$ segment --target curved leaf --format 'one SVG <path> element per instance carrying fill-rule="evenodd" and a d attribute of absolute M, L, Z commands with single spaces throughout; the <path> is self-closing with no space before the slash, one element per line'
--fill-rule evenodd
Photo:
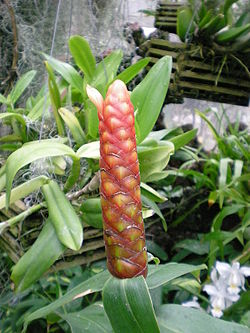
<path fill-rule="evenodd" d="M 39 318 L 44 317 L 53 312 L 60 307 L 76 299 L 102 290 L 104 284 L 110 277 L 110 273 L 107 270 L 95 275 L 83 282 L 78 285 L 72 289 L 55 301 L 44 307 L 32 313 L 26 317 L 25 323 L 26 325 L 30 322 Z"/>
<path fill-rule="evenodd" d="M 122 59 L 123 54 L 121 50 L 116 50 L 103 59 L 97 66 L 92 80 L 90 81 L 90 85 L 94 87 L 104 96 L 106 92 L 106 86 L 112 82 L 116 75 L 119 66 Z"/>
<path fill-rule="evenodd" d="M 77 36 L 72 36 L 69 41 L 69 48 L 72 55 L 77 65 L 82 71 L 86 77 L 88 81 L 92 78 L 95 70 L 96 64 L 95 58 L 92 52 L 88 42 L 83 37 L 76 35 Z"/>
<path fill-rule="evenodd" d="M 13 180 L 18 170 L 30 163 L 39 159 L 48 157 L 68 155 L 74 159 L 76 156 L 74 151 L 69 147 L 57 141 L 53 140 L 42 140 L 38 141 L 30 142 L 24 145 L 19 149 L 12 153 L 8 158 L 6 164 L 6 209 L 9 206 L 10 194 L 11 189 Z"/>
<path fill-rule="evenodd" d="M 83 80 L 79 73 L 70 65 L 45 54 L 44 55 L 46 59 L 53 69 L 59 73 L 71 86 L 75 88 L 82 94 L 83 92 Z"/>
<path fill-rule="evenodd" d="M 142 142 L 147 136 L 152 129 L 160 113 L 163 103 L 165 99 L 169 84 L 172 67 L 172 58 L 168 56 L 165 56 L 158 61 L 151 69 L 147 75 L 141 83 L 135 88 L 131 94 L 131 100 L 133 104 L 136 111 L 135 115 L 135 119 L 137 124 L 136 131 L 137 143 Z"/>
<path fill-rule="evenodd" d="M 10 94 L 10 99 L 12 104 L 16 104 L 15 103 L 19 98 L 31 82 L 36 74 L 36 72 L 35 70 L 31 70 L 23 75 L 17 82 L 15 86 L 12 90 Z"/>
<path fill-rule="evenodd" d="M 78 149 L 77 153 L 76 153 L 78 157 L 83 158 L 88 158 L 99 159 L 100 157 L 100 143 L 99 141 L 95 141 L 90 143 L 85 144 Z"/>
<path fill-rule="evenodd" d="M 55 181 L 50 181 L 49 183 L 42 186 L 42 191 L 46 201 L 49 214 L 50 221 L 52 222 L 58 237 L 62 244 L 71 249 L 76 251 L 80 249 L 82 244 L 83 238 L 83 231 L 81 222 L 78 216 L 70 203 L 58 185 Z"/>
<path fill-rule="evenodd" d="M 158 313 L 158 319 L 161 330 L 162 333 L 188 333 L 186 332 L 205 333 L 209 332 L 212 333 L 249 333 L 249 328 L 230 321 L 230 322 L 215 318 L 207 314 L 202 310 L 185 307 L 181 305 L 171 304 L 167 304 L 161 306 Z"/>
<path fill-rule="evenodd" d="M 126 332 L 135 333 L 160 333 L 149 292 L 149 291 L 144 278 L 141 275 L 140 277 L 131 279 L 119 279 L 112 277 L 106 282 L 103 291 L 103 304 L 112 326 L 115 333 L 128 333 Z"/>
<path fill-rule="evenodd" d="M 199 271 L 207 268 L 205 264 L 199 265 L 198 266 L 186 264 L 172 263 L 167 263 L 169 264 L 159 265 L 157 266 L 153 265 L 149 265 L 149 272 L 146 280 L 148 285 L 149 289 L 154 289 L 167 283 L 172 280 L 189 273 Z"/>
<path fill-rule="evenodd" d="M 65 249 L 58 239 L 54 228 L 51 222 L 48 219 L 47 221 L 38 237 L 35 242 L 27 252 L 25 253 L 14 267 L 11 276 L 11 278 L 15 284 L 16 288 L 18 292 L 22 291 L 26 289 L 30 286 L 45 273 L 48 269 L 59 257 L 63 253 Z"/>
<path fill-rule="evenodd" d="M 18 186 L 11 190 L 11 194 L 9 204 L 11 204 L 15 202 L 20 199 L 24 198 L 31 193 L 37 190 L 44 184 L 49 180 L 46 176 L 40 176 L 35 178 L 34 178 Z M 0 196 L 0 210 L 4 208 L 5 207 L 6 199 L 6 194 L 4 194 Z"/>
<path fill-rule="evenodd" d="M 65 108 L 60 108 L 59 111 L 59 113 L 62 118 L 66 124 L 69 128 L 73 136 L 73 137 L 77 144 L 82 145 L 85 141 L 85 135 L 80 124 L 78 120 L 73 113 Z"/>
<path fill-rule="evenodd" d="M 80 311 L 66 314 L 59 314 L 61 318 L 67 321 L 71 329 L 71 333 L 89 333 L 87 332 L 96 333 L 113 333 L 113 331 L 109 321 L 106 314 L 102 303 L 98 302 L 91 305 Z"/>
<path fill-rule="evenodd" d="M 116 77 L 116 79 L 120 79 L 121 80 L 126 84 L 132 80 L 135 76 L 137 76 L 140 71 L 149 63 L 150 59 L 150 57 L 147 57 L 140 60 L 127 68 Z"/>

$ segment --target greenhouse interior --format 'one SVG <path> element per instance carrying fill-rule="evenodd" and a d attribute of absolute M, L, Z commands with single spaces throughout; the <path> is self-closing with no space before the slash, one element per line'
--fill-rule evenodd
<path fill-rule="evenodd" d="M 0 333 L 250 333 L 250 113 L 250 0 L 0 0 Z"/>

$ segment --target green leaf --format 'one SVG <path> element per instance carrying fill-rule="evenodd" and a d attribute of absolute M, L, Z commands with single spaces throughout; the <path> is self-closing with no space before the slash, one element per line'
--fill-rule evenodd
<path fill-rule="evenodd" d="M 100 143 L 99 141 L 95 141 L 90 143 L 89 143 L 82 146 L 78 149 L 77 153 L 76 153 L 78 157 L 82 158 L 86 158 L 99 159 L 100 157 Z"/>
<path fill-rule="evenodd" d="M 17 113 L 11 112 L 7 112 L 9 113 L 1 113 L 0 116 L 0 120 L 8 118 L 13 118 L 17 120 L 17 121 L 21 123 L 24 128 L 26 127 L 26 123 L 22 115 L 21 115 Z"/>
<path fill-rule="evenodd" d="M 24 198 L 31 193 L 37 190 L 44 184 L 48 182 L 48 178 L 45 176 L 41 176 L 34 178 L 18 186 L 11 190 L 10 202 L 9 203 L 11 204 L 15 202 L 20 199 Z M 0 210 L 4 208 L 5 207 L 6 199 L 6 194 L 4 194 L 0 196 Z"/>
<path fill-rule="evenodd" d="M 137 143 L 142 142 L 147 136 L 152 129 L 159 115 L 164 101 L 167 93 L 172 67 L 172 58 L 168 56 L 165 56 L 158 61 L 151 69 L 147 75 L 141 83 L 135 88 L 131 94 L 131 100 L 133 104 L 136 111 L 135 118 L 137 125 L 136 131 Z"/>
<path fill-rule="evenodd" d="M 111 277 L 106 283 L 103 289 L 103 300 L 104 308 L 108 316 L 115 333 L 156 333 L 160 333 L 149 292 L 144 278 L 141 275 L 140 277 L 131 279 L 118 279 Z"/>
<path fill-rule="evenodd" d="M 181 249 L 185 249 L 189 252 L 194 253 L 200 255 L 204 255 L 209 253 L 209 243 L 207 242 L 202 241 L 194 239 L 186 239 L 184 240 L 179 242 L 175 244 L 174 248 L 176 249 L 180 248 Z"/>
<path fill-rule="evenodd" d="M 161 305 L 158 315 L 158 319 L 160 328 L 162 333 L 185 333 L 189 332 L 196 333 L 208 333 L 206 332 L 215 333 L 248 333 L 249 329 L 245 326 L 215 318 L 207 314 L 203 310 L 194 309 L 174 304 Z"/>
<path fill-rule="evenodd" d="M 71 86 L 75 88 L 82 94 L 83 94 L 83 80 L 79 73 L 70 65 L 64 62 L 58 60 L 52 57 L 45 54 L 44 55 L 46 59 L 53 69 L 59 73 Z"/>
<path fill-rule="evenodd" d="M 146 57 L 146 58 L 140 60 L 134 64 L 125 69 L 124 71 L 119 74 L 116 78 L 117 79 L 121 80 L 126 84 L 132 80 L 135 76 L 137 76 L 140 71 L 149 63 L 150 59 L 150 57 Z"/>
<path fill-rule="evenodd" d="M 168 282 L 181 276 L 190 273 L 197 271 L 199 271 L 207 268 L 205 264 L 199 265 L 198 266 L 186 264 L 172 263 L 167 263 L 169 264 L 159 265 L 157 266 L 153 265 L 149 265 L 149 272 L 146 280 L 148 285 L 149 289 L 154 289 L 158 287 L 168 283 Z"/>
<path fill-rule="evenodd" d="M 24 91 L 29 85 L 33 79 L 36 74 L 36 72 L 35 70 L 31 70 L 23 75 L 17 82 L 15 86 L 12 90 L 10 94 L 10 99 L 12 104 L 14 105 L 16 101 L 17 101 Z"/>
<path fill-rule="evenodd" d="M 170 155 L 174 153 L 174 146 L 171 142 L 165 141 L 159 141 L 151 140 L 150 143 L 146 145 L 144 140 L 144 146 L 141 145 L 137 147 L 138 151 L 138 156 L 140 168 L 140 173 L 142 181 L 145 182 L 150 181 L 152 176 L 156 173 L 160 172 L 167 166 L 170 156 Z"/>
<path fill-rule="evenodd" d="M 187 144 L 193 139 L 195 138 L 198 130 L 197 129 L 193 129 L 189 131 L 172 138 L 169 139 L 169 141 L 173 143 L 175 147 L 175 151 L 176 151 Z"/>
<path fill-rule="evenodd" d="M 214 137 L 218 144 L 220 139 L 220 138 L 219 134 L 213 125 L 204 114 L 197 109 L 195 109 L 195 111 L 207 124 L 211 131 L 214 136 Z"/>
<path fill-rule="evenodd" d="M 86 200 L 85 200 L 81 206 L 80 209 L 82 212 L 82 217 L 84 221 L 85 222 L 89 225 L 95 227 L 93 228 L 98 228 L 102 229 L 103 227 L 103 220 L 102 215 L 101 202 L 100 198 L 90 198 Z"/>
<path fill-rule="evenodd" d="M 78 332 L 85 333 L 113 333 L 113 331 L 109 321 L 106 314 L 102 303 L 98 302 L 93 304 L 78 312 L 69 313 L 67 314 L 63 314 L 59 313 L 60 317 L 65 320 L 66 320 L 70 327 L 72 333 L 80 333 Z"/>
<path fill-rule="evenodd" d="M 53 140 L 43 140 L 37 141 L 30 142 L 24 145 L 19 149 L 12 153 L 8 158 L 6 164 L 6 208 L 8 208 L 12 183 L 17 171 L 26 165 L 36 160 L 43 158 L 55 156 L 60 156 L 67 155 L 73 158 L 76 158 L 75 152 L 69 147 L 57 141 Z"/>
<path fill-rule="evenodd" d="M 141 196 L 143 204 L 152 209 L 153 209 L 153 210 L 160 218 L 161 219 L 164 230 L 165 231 L 167 231 L 167 226 L 166 221 L 160 210 L 155 202 L 141 194 Z"/>
<path fill-rule="evenodd" d="M 98 113 L 95 105 L 89 100 L 87 100 L 86 103 L 84 113 L 85 111 L 85 119 L 87 131 L 87 133 L 91 138 L 96 139 L 98 136 L 98 128 L 99 124 Z"/>
<path fill-rule="evenodd" d="M 59 136 L 63 137 L 65 133 L 64 123 L 63 122 L 58 112 L 58 110 L 61 106 L 61 99 L 59 90 L 54 73 L 52 68 L 47 61 L 45 61 L 45 65 L 48 73 L 48 89 L 49 87 L 50 100 L 52 105 L 52 109 L 56 123 Z"/>
<path fill-rule="evenodd" d="M 34 121 L 35 121 L 41 118 L 43 114 L 46 115 L 48 114 L 49 109 L 51 101 L 50 100 L 49 94 L 46 94 L 46 95 L 42 97 L 38 100 L 34 106 L 28 114 L 27 117 Z"/>
<path fill-rule="evenodd" d="M 59 111 L 59 113 L 62 118 L 66 124 L 69 128 L 72 134 L 74 139 L 78 145 L 82 145 L 85 141 L 85 135 L 79 122 L 75 115 L 70 111 L 65 108 L 60 108 Z"/>
<path fill-rule="evenodd" d="M 160 259 L 166 261 L 168 257 L 167 253 L 161 248 L 158 244 L 151 240 L 147 240 L 146 243 L 147 251 L 151 253 Z"/>
<path fill-rule="evenodd" d="M 177 33 L 180 38 L 184 43 L 188 37 L 194 32 L 195 28 L 194 19 L 194 15 L 193 10 L 189 7 L 185 7 L 178 12 L 177 19 Z"/>
<path fill-rule="evenodd" d="M 114 79 L 115 77 L 123 55 L 121 50 L 118 50 L 113 52 L 102 60 L 97 66 L 92 80 L 90 81 L 90 85 L 96 88 L 103 96 L 104 98 L 106 91 L 106 86 L 110 84 Z"/>
<path fill-rule="evenodd" d="M 0 103 L 4 104 L 8 104 L 8 102 L 6 98 L 1 94 L 0 95 Z"/>
<path fill-rule="evenodd" d="M 25 253 L 14 267 L 11 276 L 11 278 L 15 284 L 16 288 L 18 292 L 22 291 L 26 289 L 30 286 L 44 274 L 49 268 L 63 253 L 65 248 L 60 242 L 57 237 L 56 233 L 53 226 L 48 219 L 37 239 L 30 249 Z"/>
<path fill-rule="evenodd" d="M 146 197 L 150 199 L 155 202 L 160 203 L 166 202 L 167 198 L 159 194 L 158 192 L 148 185 L 142 182 L 141 181 L 140 187 L 141 185 L 141 193 Z"/>
<path fill-rule="evenodd" d="M 30 322 L 39 318 L 44 317 L 53 312 L 59 308 L 70 302 L 71 302 L 75 299 L 80 298 L 85 296 L 102 290 L 104 284 L 110 277 L 110 273 L 106 270 L 92 277 L 81 283 L 72 289 L 55 301 L 44 307 L 27 316 L 25 321 L 26 325 Z"/>
<path fill-rule="evenodd" d="M 82 227 L 81 222 L 75 211 L 63 192 L 55 181 L 50 181 L 49 183 L 42 186 L 42 191 L 46 201 L 49 214 L 50 221 L 52 222 L 55 229 L 58 237 L 62 244 L 71 249 L 76 251 L 80 249 L 82 244 L 83 238 L 83 231 Z"/>
<path fill-rule="evenodd" d="M 96 63 L 95 58 L 87 41 L 87 40 L 80 36 L 76 35 L 77 36 L 72 36 L 69 41 L 69 48 L 72 55 L 74 59 L 76 64 L 82 71 L 86 77 L 89 82 L 92 78 L 95 71 L 96 65 Z"/>

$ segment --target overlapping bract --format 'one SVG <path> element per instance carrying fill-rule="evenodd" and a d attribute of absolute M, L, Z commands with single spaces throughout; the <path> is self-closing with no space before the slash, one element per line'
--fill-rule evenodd
<path fill-rule="evenodd" d="M 119 278 L 129 278 L 142 275 L 146 278 L 147 270 L 147 254 L 145 244 L 145 234 L 141 208 L 142 210 L 141 202 L 139 165 L 137 155 L 134 122 L 134 109 L 129 94 L 125 85 L 122 81 L 116 80 L 109 88 L 104 103 L 100 94 L 92 88 L 88 87 L 87 90 L 89 97 L 98 109 L 100 140 L 101 200 L 104 224 L 104 237 L 107 255 L 107 260 L 108 268 L 111 274 Z"/>

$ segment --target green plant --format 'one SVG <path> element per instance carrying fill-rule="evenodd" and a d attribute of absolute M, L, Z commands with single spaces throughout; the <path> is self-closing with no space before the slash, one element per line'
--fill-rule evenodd
<path fill-rule="evenodd" d="M 30 121 L 41 121 L 42 133 L 36 130 L 32 133 L 36 139 L 40 138 L 46 129 L 45 120 L 49 118 L 49 109 L 51 105 L 58 138 L 36 140 L 31 139 L 8 156 L 0 171 L 1 187 L 7 191 L 0 198 L 0 209 L 9 209 L 12 204 L 38 190 L 42 190 L 42 199 L 23 212 L 1 223 L 0 228 L 3 237 L 6 231 L 35 212 L 39 212 L 42 229 L 34 243 L 13 268 L 11 277 L 15 285 L 16 293 L 29 292 L 29 288 L 35 288 L 34 284 L 69 247 L 76 255 L 82 244 L 83 230 L 86 224 L 101 227 L 100 199 L 95 191 L 99 186 L 98 169 L 99 148 L 98 135 L 98 119 L 96 110 L 88 98 L 86 91 L 87 83 L 96 88 L 105 97 L 108 87 L 117 78 L 127 83 L 147 64 L 148 59 L 130 67 L 116 77 L 116 72 L 122 56 L 120 51 L 113 52 L 97 65 L 87 42 L 81 36 L 72 36 L 69 43 L 71 52 L 82 75 L 70 65 L 47 56 L 48 88 L 39 93 L 35 102 L 31 97 L 27 102 L 28 110 L 25 111 L 25 128 Z M 161 288 L 175 282 L 179 286 L 178 279 L 186 274 L 191 274 L 191 284 L 195 282 L 201 288 L 197 279 L 200 271 L 206 268 L 205 264 L 197 265 L 171 263 L 158 265 L 149 265 L 149 273 L 146 280 L 142 277 L 121 280 L 110 276 L 107 270 L 85 279 L 62 295 L 60 283 L 56 283 L 56 299 L 46 296 L 33 298 L 31 290 L 30 299 L 25 305 L 25 293 L 21 304 L 22 310 L 13 309 L 13 318 L 17 315 L 21 318 L 15 325 L 7 319 L 4 324 L 9 332 L 26 331 L 32 321 L 46 317 L 46 324 L 67 322 L 72 333 L 82 330 L 89 332 L 151 332 L 185 331 L 188 326 L 189 331 L 202 332 L 204 325 L 212 332 L 248 332 L 245 326 L 217 320 L 201 312 L 196 312 L 174 304 L 162 304 Z M 165 178 L 168 174 L 165 169 L 171 155 L 195 136 L 195 130 L 182 134 L 169 136 L 169 140 L 165 140 L 169 133 L 165 131 L 151 132 L 163 104 L 169 83 L 171 70 L 171 58 L 165 56 L 152 68 L 145 78 L 131 93 L 131 99 L 135 109 L 135 126 L 142 183 L 143 217 L 152 216 L 154 211 L 160 217 L 166 229 L 166 222 L 156 203 L 166 199 L 145 182 L 153 183 Z M 13 188 L 13 182 L 18 171 L 42 159 L 45 166 L 48 158 L 50 160 L 45 174 L 32 178 Z M 80 298 L 84 298 L 82 310 L 72 311 L 71 302 L 78 302 Z M 87 306 L 85 301 L 93 293 L 99 301 Z M 70 147 L 66 133 L 66 125 L 72 134 L 72 142 Z M 81 175 L 81 158 L 85 161 L 85 172 Z M 80 223 L 79 216 L 82 210 L 85 224 Z M 59 80 L 53 71 L 61 74 Z M 69 157 L 71 162 L 67 164 L 65 156 Z M 103 303 L 99 299 L 101 290 Z M 69 331 L 68 325 L 64 330 Z"/>
<path fill-rule="evenodd" d="M 184 7 L 180 8 L 177 18 L 177 33 L 182 41 L 191 40 L 193 39 L 204 45 L 205 47 L 210 46 L 216 50 L 227 51 L 227 53 L 231 53 L 239 51 L 243 51 L 247 52 L 250 44 L 249 31 L 250 33 L 249 17 L 249 13 L 243 13 L 236 21 L 234 18 L 232 8 L 233 3 L 237 2 L 238 0 L 230 0 L 226 1 L 225 0 L 223 5 L 219 6 L 219 10 L 215 13 L 215 9 L 209 8 L 207 3 L 202 0 L 198 11 L 196 3 L 189 7 Z"/>

